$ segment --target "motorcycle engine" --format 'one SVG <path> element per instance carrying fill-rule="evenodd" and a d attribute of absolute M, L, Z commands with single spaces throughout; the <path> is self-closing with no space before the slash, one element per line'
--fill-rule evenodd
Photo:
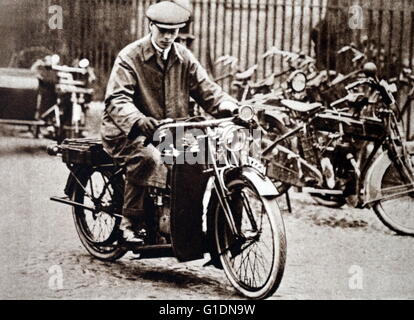
<path fill-rule="evenodd" d="M 158 214 L 159 220 L 159 232 L 163 235 L 169 235 L 171 234 L 170 221 L 170 208 L 169 204 L 167 207 L 164 203 L 164 206 L 159 208 L 159 216 Z"/>

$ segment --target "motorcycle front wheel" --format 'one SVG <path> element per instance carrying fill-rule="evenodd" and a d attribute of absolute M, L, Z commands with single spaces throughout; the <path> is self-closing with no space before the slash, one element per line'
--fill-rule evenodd
<path fill-rule="evenodd" d="M 284 271 L 286 259 L 286 240 L 284 224 L 276 199 L 268 199 L 261 196 L 247 181 L 237 180 L 229 183 L 228 188 L 231 194 L 230 204 L 235 224 L 244 236 L 237 240 L 231 231 L 223 210 L 218 204 L 215 216 L 215 240 L 219 257 L 224 271 L 229 281 L 239 293 L 251 299 L 263 299 L 272 295 L 279 287 Z"/>
<path fill-rule="evenodd" d="M 121 237 L 119 227 L 121 218 L 112 214 L 115 213 L 120 213 L 122 208 L 123 190 L 121 178 L 113 179 L 113 173 L 109 170 L 93 171 L 85 170 L 78 178 L 82 185 L 82 187 L 78 182 L 73 192 L 72 200 L 94 209 L 92 211 L 79 206 L 73 207 L 73 217 L 77 232 L 82 243 L 86 250 L 93 256 L 101 260 L 108 261 L 114 261 L 122 257 L 128 251 L 118 244 Z"/>

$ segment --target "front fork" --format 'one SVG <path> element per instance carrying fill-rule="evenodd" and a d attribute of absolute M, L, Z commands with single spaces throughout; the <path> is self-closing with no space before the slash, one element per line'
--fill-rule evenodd
<path fill-rule="evenodd" d="M 225 186 L 222 177 L 218 173 L 214 182 L 214 189 L 216 190 L 219 202 L 220 205 L 225 215 L 228 225 L 233 236 L 237 237 L 235 238 L 239 238 L 242 236 L 237 228 L 232 211 L 230 205 L 230 198 L 231 194 L 230 193 Z"/>
<path fill-rule="evenodd" d="M 234 198 L 232 200 L 232 194 L 228 191 L 223 182 L 215 180 L 214 185 L 216 191 L 218 195 L 219 202 L 222 209 L 225 214 L 226 220 L 229 226 L 233 236 L 237 239 L 247 240 L 257 236 L 258 232 L 257 224 L 252 213 L 252 209 L 248 200 L 244 192 L 242 190 L 240 195 L 243 207 L 246 213 L 249 220 L 252 229 L 244 233 L 241 229 L 241 220 L 239 224 L 239 228 L 235 220 L 235 216 L 231 208 L 230 203 Z M 219 188 L 223 188 L 220 192 Z M 242 215 L 243 211 L 239 213 Z M 239 218 L 242 219 L 242 217 Z"/>
<path fill-rule="evenodd" d="M 215 158 L 211 151 L 214 149 L 210 140 L 207 140 L 208 146 L 208 152 L 212 166 L 212 170 L 214 173 L 215 178 L 214 181 L 214 188 L 217 194 L 219 203 L 225 215 L 228 225 L 233 236 L 237 239 L 245 239 L 246 237 L 242 234 L 241 230 L 238 230 L 230 204 L 231 194 L 227 188 L 224 181 L 224 176 L 225 172 L 229 168 L 218 168 L 216 163 Z M 254 219 L 252 219 L 252 215 L 250 210 L 246 208 L 248 212 L 249 219 L 254 229 L 257 229 Z M 245 196 L 243 196 L 243 202 L 245 202 Z"/>

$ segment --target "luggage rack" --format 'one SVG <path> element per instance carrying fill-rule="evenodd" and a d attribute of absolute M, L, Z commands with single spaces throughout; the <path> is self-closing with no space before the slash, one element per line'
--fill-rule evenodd
<path fill-rule="evenodd" d="M 114 164 L 113 160 L 110 156 L 104 149 L 102 143 L 101 139 L 87 138 L 76 138 L 74 139 L 65 139 L 60 145 L 56 146 L 56 145 L 48 148 L 48 154 L 54 155 L 61 154 L 63 162 L 67 164 L 98 166 L 106 165 L 110 164 Z"/>

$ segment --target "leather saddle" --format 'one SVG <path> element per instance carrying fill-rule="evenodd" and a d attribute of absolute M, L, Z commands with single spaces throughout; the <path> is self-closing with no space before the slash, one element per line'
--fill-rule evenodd
<path fill-rule="evenodd" d="M 282 105 L 288 108 L 293 111 L 295 111 L 301 113 L 307 113 L 319 111 L 322 107 L 323 105 L 320 103 L 305 103 L 293 100 L 290 100 L 284 99 L 282 100 L 281 101 Z"/>

